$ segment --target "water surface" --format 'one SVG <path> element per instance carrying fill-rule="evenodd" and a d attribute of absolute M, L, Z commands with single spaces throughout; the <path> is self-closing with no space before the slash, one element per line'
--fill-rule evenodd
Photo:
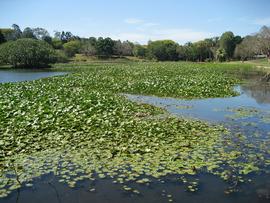
<path fill-rule="evenodd" d="M 199 190 L 195 193 L 187 192 L 183 183 L 179 181 L 179 176 L 175 175 L 164 177 L 162 181 L 147 177 L 153 181 L 148 185 L 139 185 L 131 182 L 126 184 L 142 192 L 139 195 L 133 194 L 123 190 L 121 184 L 113 184 L 113 180 L 109 178 L 101 179 L 97 177 L 92 181 L 81 181 L 76 188 L 70 188 L 65 184 L 59 182 L 57 177 L 51 174 L 35 179 L 33 183 L 34 187 L 24 187 L 14 192 L 6 198 L 0 199 L 0 203 L 11 203 L 15 202 L 26 203 L 57 203 L 61 202 L 70 203 L 84 203 L 88 202 L 99 203 L 139 202 L 146 203 L 159 203 L 171 201 L 175 202 L 226 203 L 263 203 L 270 202 L 270 173 L 269 172 L 249 175 L 253 182 L 238 185 L 238 192 L 228 195 L 224 193 L 229 184 L 213 175 L 202 172 L 194 177 L 199 179 Z M 145 103 L 164 108 L 171 114 L 182 117 L 188 117 L 205 120 L 211 123 L 224 125 L 232 131 L 245 133 L 248 138 L 248 142 L 259 145 L 270 137 L 270 85 L 266 83 L 256 83 L 258 82 L 247 85 L 237 86 L 236 90 L 241 94 L 236 97 L 224 98 L 202 99 L 185 100 L 170 98 L 162 98 L 150 96 L 135 95 L 125 94 L 126 97 L 134 102 Z M 94 187 L 95 191 L 89 191 L 89 185 Z M 243 153 L 248 153 L 248 149 L 243 147 Z"/>
<path fill-rule="evenodd" d="M 49 69 L 13 69 L 1 70 L 0 68 L 0 83 L 17 82 L 28 81 L 44 78 L 61 75 L 67 74 L 67 72 L 56 72 Z"/>

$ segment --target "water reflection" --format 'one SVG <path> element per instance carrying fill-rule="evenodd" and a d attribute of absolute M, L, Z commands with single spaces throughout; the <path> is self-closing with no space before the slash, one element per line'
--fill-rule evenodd
<path fill-rule="evenodd" d="M 29 81 L 38 79 L 43 78 L 51 77 L 53 76 L 64 75 L 68 73 L 66 72 L 58 72 L 52 71 L 48 69 L 38 69 L 40 70 L 34 69 L 29 69 L 31 70 L 23 69 L 9 69 L 7 70 L 0 70 L 0 83 L 16 82 Z"/>
<path fill-rule="evenodd" d="M 254 98 L 257 102 L 257 103 L 261 104 L 266 103 L 270 103 L 270 83 L 254 82 L 251 84 L 250 84 L 243 86 L 242 87 L 243 92 L 250 97 Z"/>

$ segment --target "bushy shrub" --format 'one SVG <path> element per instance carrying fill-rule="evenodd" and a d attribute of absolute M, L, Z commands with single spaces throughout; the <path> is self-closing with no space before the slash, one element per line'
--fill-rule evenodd
<path fill-rule="evenodd" d="M 56 52 L 56 62 L 59 63 L 64 63 L 68 62 L 68 58 L 63 50 L 58 50 L 54 51 Z"/>
<path fill-rule="evenodd" d="M 5 43 L 0 46 L 0 63 L 5 64 L 9 64 L 15 67 L 35 68 L 48 66 L 51 63 L 55 63 L 57 59 L 57 57 L 56 53 L 50 45 L 44 41 L 37 40 L 33 39 L 19 39 L 15 41 L 10 41 Z"/>
<path fill-rule="evenodd" d="M 66 43 L 63 45 L 65 53 L 67 54 L 67 56 L 71 57 L 75 56 L 76 53 L 79 53 L 80 47 L 81 49 L 81 45 L 80 41 L 76 40 L 72 40 L 74 41 L 70 41 Z"/>

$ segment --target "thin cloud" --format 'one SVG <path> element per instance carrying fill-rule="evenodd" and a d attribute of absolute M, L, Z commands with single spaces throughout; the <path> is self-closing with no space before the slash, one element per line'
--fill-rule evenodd
<path fill-rule="evenodd" d="M 130 24 L 140 24 L 144 22 L 143 20 L 136 18 L 128 18 L 124 20 L 125 23 Z"/>
<path fill-rule="evenodd" d="M 266 25 L 270 25 L 270 17 L 266 17 L 268 18 L 258 18 L 253 21 L 253 25 L 254 24 L 262 26 Z"/>
<path fill-rule="evenodd" d="M 170 39 L 175 41 L 181 44 L 183 44 L 190 41 L 193 42 L 205 39 L 214 36 L 212 33 L 205 32 L 201 31 L 197 31 L 189 29 L 153 29 L 155 30 L 151 30 L 139 32 L 129 32 L 114 34 L 116 35 L 111 35 L 111 38 L 116 39 L 133 41 L 134 42 L 138 42 L 142 44 L 146 44 L 149 40 L 159 40 Z"/>

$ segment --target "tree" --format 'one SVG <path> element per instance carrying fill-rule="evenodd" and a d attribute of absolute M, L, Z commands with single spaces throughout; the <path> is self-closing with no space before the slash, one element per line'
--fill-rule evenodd
<path fill-rule="evenodd" d="M 96 46 L 97 52 L 98 55 L 101 56 L 109 57 L 109 56 L 113 55 L 114 47 L 114 42 L 111 38 L 107 38 L 103 39 L 101 36 L 100 38 L 98 38 Z"/>
<path fill-rule="evenodd" d="M 220 38 L 219 42 L 220 44 L 220 48 L 225 50 L 226 56 L 226 57 L 230 59 L 231 58 L 233 57 L 234 52 L 236 44 L 235 43 L 235 38 L 233 32 L 229 32 L 231 31 L 223 33 L 221 37 Z"/>
<path fill-rule="evenodd" d="M 114 52 L 116 55 L 123 56 L 130 56 L 132 55 L 133 45 L 134 47 L 133 43 L 129 42 L 130 41 L 125 41 L 121 42 L 120 40 L 116 41 L 115 40 L 114 47 Z"/>
<path fill-rule="evenodd" d="M 77 52 L 78 54 L 81 47 L 81 45 L 80 41 L 76 40 L 68 42 L 63 45 L 65 53 L 68 55 L 66 56 L 73 57 Z"/>
<path fill-rule="evenodd" d="M 149 58 L 154 59 L 161 61 L 172 60 L 176 60 L 178 59 L 177 46 L 178 46 L 174 41 L 168 40 L 158 40 L 160 41 L 149 42 L 148 47 L 148 54 Z"/>
<path fill-rule="evenodd" d="M 39 28 L 39 27 L 37 28 L 33 28 L 32 30 L 35 37 L 40 40 L 43 40 L 47 38 L 47 40 L 49 36 L 50 38 L 50 36 L 49 32 L 45 29 L 43 28 Z"/>
<path fill-rule="evenodd" d="M 26 27 L 23 31 L 21 35 L 22 38 L 31 38 L 35 39 L 36 38 L 32 29 L 28 27 Z"/>
<path fill-rule="evenodd" d="M 21 38 L 22 32 L 20 28 L 17 24 L 13 24 L 12 27 L 14 31 L 13 34 L 13 39 L 15 40 Z"/>
<path fill-rule="evenodd" d="M 53 38 L 51 43 L 54 49 L 62 49 L 63 48 L 63 44 L 62 41 L 56 38 Z"/>
<path fill-rule="evenodd" d="M 49 36 L 46 36 L 42 37 L 42 39 L 43 40 L 49 44 L 52 45 L 52 38 Z"/>
<path fill-rule="evenodd" d="M 213 55 L 214 55 L 212 52 L 211 48 L 212 46 L 212 42 L 208 40 L 202 40 L 204 41 L 200 41 L 195 43 L 194 44 L 196 51 L 197 55 L 197 60 L 201 61 L 205 61 L 207 58 L 207 60 L 211 60 L 213 59 Z"/>
<path fill-rule="evenodd" d="M 81 48 L 81 53 L 82 53 L 87 56 L 92 56 L 96 55 L 97 51 L 95 45 L 96 44 L 94 44 L 89 40 L 88 40 L 84 42 Z"/>
<path fill-rule="evenodd" d="M 43 41 L 32 39 L 27 38 L 23 39 L 19 39 L 15 41 L 10 41 L 0 45 L 0 63 L 6 64 L 10 64 L 14 67 L 18 67 L 35 68 L 48 66 L 48 64 L 56 62 L 56 54 L 55 52 L 49 44 Z"/>
<path fill-rule="evenodd" d="M 267 55 L 267 56 L 270 61 L 270 27 L 264 26 L 260 29 L 260 30 L 258 34 L 256 35 L 258 39 L 258 42 L 261 54 L 263 54 Z"/>
<path fill-rule="evenodd" d="M 216 55 L 216 59 L 220 62 L 222 62 L 226 60 L 227 58 L 227 54 L 225 50 L 226 49 L 220 48 L 218 50 L 217 48 Z"/>
<path fill-rule="evenodd" d="M 0 44 L 6 42 L 5 36 L 3 34 L 1 30 L 0 31 Z"/>
<path fill-rule="evenodd" d="M 234 54 L 235 58 L 239 59 L 243 61 L 253 58 L 256 54 L 260 53 L 260 46 L 259 48 L 258 38 L 255 36 L 246 36 L 242 41 L 241 43 L 236 46 L 235 52 Z"/>
<path fill-rule="evenodd" d="M 147 54 L 147 46 L 143 46 L 138 44 L 134 46 L 133 51 L 133 55 L 140 58 L 145 58 Z"/>

